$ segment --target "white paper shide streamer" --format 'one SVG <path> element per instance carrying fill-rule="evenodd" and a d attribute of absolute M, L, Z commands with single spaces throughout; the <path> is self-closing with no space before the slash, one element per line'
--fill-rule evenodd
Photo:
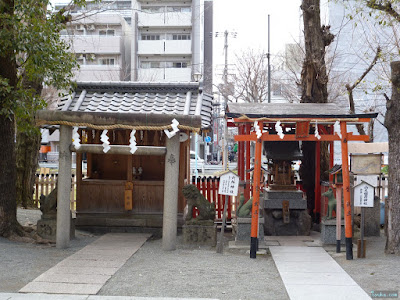
<path fill-rule="evenodd" d="M 131 132 L 130 137 L 130 141 L 129 139 L 130 145 L 129 144 L 130 148 L 130 153 L 133 154 L 135 153 L 138 148 L 136 145 L 136 139 L 135 135 L 136 131 L 134 128 Z"/>
<path fill-rule="evenodd" d="M 282 125 L 281 127 L 281 123 L 279 120 L 275 125 L 275 129 L 277 133 L 278 136 L 282 139 L 283 139 L 285 135 L 284 136 Z"/>
<path fill-rule="evenodd" d="M 80 140 L 80 136 L 78 132 L 79 127 L 73 127 L 72 136 L 73 142 L 72 142 L 76 150 L 77 150 L 81 147 Z"/>
<path fill-rule="evenodd" d="M 255 121 L 254 124 L 254 128 L 258 139 L 261 138 L 262 134 L 262 129 L 260 129 L 260 128 L 257 121 Z"/>
<path fill-rule="evenodd" d="M 170 131 L 166 129 L 164 131 L 168 138 L 170 138 L 174 136 L 179 132 L 179 127 L 178 129 L 179 122 L 175 119 L 173 119 L 171 124 L 172 130 L 173 131 Z"/>
<path fill-rule="evenodd" d="M 336 133 L 341 139 L 342 137 L 341 130 L 339 121 L 336 121 L 334 125 L 334 133 Z"/>
<path fill-rule="evenodd" d="M 315 130 L 314 134 L 317 139 L 320 140 L 321 138 L 321 137 L 318 131 L 318 124 L 316 121 L 315 126 Z"/>
<path fill-rule="evenodd" d="M 110 144 L 108 136 L 107 137 L 108 130 L 103 130 L 102 134 L 101 135 L 100 140 L 104 143 L 102 144 L 103 148 L 103 152 L 106 153 L 111 149 Z"/>

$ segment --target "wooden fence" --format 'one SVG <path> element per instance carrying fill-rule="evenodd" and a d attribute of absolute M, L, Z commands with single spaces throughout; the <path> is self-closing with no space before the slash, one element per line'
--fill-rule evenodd
<path fill-rule="evenodd" d="M 194 175 L 192 178 L 192 184 L 196 185 L 199 190 L 204 197 L 211 203 L 215 203 L 216 213 L 216 217 L 217 221 L 222 220 L 223 213 L 225 200 L 225 197 L 228 197 L 228 201 L 226 219 L 228 222 L 232 219 L 232 215 L 234 215 L 236 210 L 236 204 L 233 200 L 233 197 L 218 194 L 219 183 L 220 179 L 219 177 L 198 177 L 196 182 L 196 178 Z M 197 211 L 195 209 L 192 216 L 194 217 L 197 215 Z"/>
<path fill-rule="evenodd" d="M 35 207 L 40 207 L 40 196 L 42 195 L 46 196 L 50 194 L 52 190 L 56 187 L 56 183 L 58 175 L 57 173 L 52 174 L 48 173 L 43 173 L 39 174 L 36 174 L 34 189 L 33 199 L 33 203 Z M 70 196 L 71 206 L 71 210 L 74 214 L 76 211 L 76 177 L 73 173 L 71 179 L 71 192 Z"/>

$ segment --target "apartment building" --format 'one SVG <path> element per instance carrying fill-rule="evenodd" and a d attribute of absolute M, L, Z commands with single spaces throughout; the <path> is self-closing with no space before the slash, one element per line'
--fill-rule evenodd
<path fill-rule="evenodd" d="M 183 0 L 167 1 L 143 0 L 132 0 L 132 29 L 133 33 L 132 48 L 132 79 L 139 81 L 159 81 L 163 82 L 186 81 L 195 81 L 194 74 L 202 74 L 206 89 L 211 92 L 212 56 L 212 14 L 212 1 L 205 1 L 195 0 L 191 1 Z M 205 29 L 211 32 L 205 34 Z"/>
<path fill-rule="evenodd" d="M 83 15 L 78 13 L 73 16 L 74 20 L 62 34 L 63 38 L 71 44 L 71 50 L 75 52 L 80 66 L 76 73 L 76 81 L 125 81 L 130 80 L 130 72 L 131 58 L 130 60 L 132 35 L 130 26 L 119 13 L 106 13 L 99 13 L 83 17 Z"/>

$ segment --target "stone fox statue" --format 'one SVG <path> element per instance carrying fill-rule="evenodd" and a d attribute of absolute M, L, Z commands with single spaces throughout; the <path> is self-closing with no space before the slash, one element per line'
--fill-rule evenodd
<path fill-rule="evenodd" d="M 194 207 L 197 207 L 199 214 L 194 221 L 207 220 L 215 220 L 215 204 L 208 201 L 200 192 L 195 185 L 191 184 L 184 186 L 182 190 L 183 194 L 187 201 L 188 212 L 185 218 L 185 221 L 192 221 L 192 212 Z"/>
<path fill-rule="evenodd" d="M 326 217 L 327 219 L 331 219 L 333 218 L 332 215 L 333 209 L 336 213 L 337 210 L 336 206 L 337 202 L 333 194 L 333 192 L 332 188 L 330 188 L 324 193 L 322 193 L 322 196 L 326 196 L 328 199 L 328 213 Z M 342 209 L 342 217 L 343 215 L 343 207 Z"/>
<path fill-rule="evenodd" d="M 239 206 L 237 210 L 237 216 L 240 217 L 251 217 L 252 203 L 253 198 L 251 198 L 245 203 L 244 204 L 245 199 L 243 194 L 240 195 Z"/>

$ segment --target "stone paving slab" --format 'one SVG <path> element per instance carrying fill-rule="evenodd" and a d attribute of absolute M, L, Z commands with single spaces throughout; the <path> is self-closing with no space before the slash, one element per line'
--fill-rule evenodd
<path fill-rule="evenodd" d="M 66 283 L 74 283 L 97 284 L 101 284 L 105 282 L 112 277 L 110 276 L 112 275 L 103 275 L 93 274 L 89 276 L 86 274 L 58 274 L 44 273 L 37 278 L 33 280 L 35 281 L 52 282 L 57 283 L 55 282 Z"/>
<path fill-rule="evenodd" d="M 18 292 L 23 293 L 35 293 L 68 294 L 97 294 L 104 284 L 106 282 L 99 284 L 94 284 L 72 283 L 48 282 L 40 282 L 34 281 L 29 283 Z"/>
<path fill-rule="evenodd" d="M 122 234 L 109 233 L 101 237 L 94 242 L 59 263 L 55 266 L 39 276 L 20 290 L 21 293 L 43 293 L 66 294 L 78 294 L 95 295 L 103 286 L 126 262 L 145 242 L 151 235 L 147 234 L 126 233 Z"/>
<path fill-rule="evenodd" d="M 371 299 L 365 292 L 340 266 L 322 247 L 290 246 L 272 246 L 269 248 L 271 253 L 289 296 L 291 300 L 304 299 L 310 300 L 329 299 L 358 299 Z"/>
<path fill-rule="evenodd" d="M 45 294 L 41 293 L 33 294 L 4 293 L 3 293 L 0 293 L 0 300 L 217 300 L 219 299 L 203 298 L 181 298 L 159 297 L 146 297 L 124 296 L 108 296 L 86 295 L 72 295 L 50 294 Z"/>
<path fill-rule="evenodd" d="M 96 275 L 111 275 L 115 274 L 118 270 L 120 268 L 113 268 L 95 267 L 89 268 L 91 269 L 84 267 L 58 267 L 56 268 L 52 268 L 42 274 L 75 274 Z"/>

